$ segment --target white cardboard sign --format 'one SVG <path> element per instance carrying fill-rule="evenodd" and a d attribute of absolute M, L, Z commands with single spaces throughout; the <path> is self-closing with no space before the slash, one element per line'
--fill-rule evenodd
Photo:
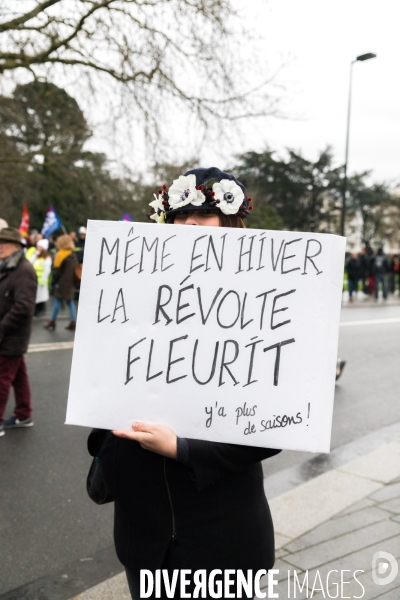
<path fill-rule="evenodd" d="M 326 234 L 98 221 L 89 221 L 67 411 L 67 423 L 109 429 L 130 429 L 134 420 L 167 424 L 180 436 L 248 445 L 318 452 L 329 452 L 334 392 L 345 245 L 345 238 Z"/>

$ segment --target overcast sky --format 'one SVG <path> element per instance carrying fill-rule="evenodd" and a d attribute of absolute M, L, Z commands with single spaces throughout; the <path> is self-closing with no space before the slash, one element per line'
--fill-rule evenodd
<path fill-rule="evenodd" d="M 400 183 L 400 45 L 399 40 L 400 0 L 339 0 L 328 2 L 324 0 L 232 0 L 239 11 L 244 25 L 251 30 L 261 53 L 267 61 L 266 78 L 284 64 L 275 82 L 285 86 L 281 93 L 281 109 L 288 118 L 284 119 L 270 118 L 262 121 L 243 123 L 241 141 L 236 137 L 222 152 L 206 146 L 202 150 L 200 158 L 203 166 L 215 165 L 224 168 L 234 163 L 234 155 L 249 150 L 261 151 L 267 144 L 282 153 L 286 147 L 301 151 L 306 158 L 315 159 L 318 151 L 330 144 L 333 149 L 337 165 L 344 162 L 347 105 L 350 63 L 356 56 L 369 52 L 377 53 L 377 58 L 364 62 L 357 62 L 353 69 L 353 96 L 350 141 L 349 172 L 373 170 L 373 180 Z M 144 171 L 151 161 L 140 141 L 140 135 L 136 135 L 135 147 L 122 153 L 129 163 Z M 126 143 L 117 137 L 113 152 L 98 130 L 93 142 L 96 149 L 103 147 L 116 156 Z M 182 143 L 180 152 L 176 149 L 176 163 L 188 157 L 188 151 Z M 184 130 L 178 139 L 186 138 Z M 181 124 L 177 123 L 175 129 L 179 131 Z"/>
<path fill-rule="evenodd" d="M 349 71 L 350 62 L 358 55 L 370 52 L 377 54 L 377 58 L 364 62 L 357 62 L 353 68 L 353 95 L 350 140 L 349 172 L 372 169 L 374 179 L 400 181 L 400 47 L 399 39 L 400 5 L 399 0 L 338 0 L 331 2 L 320 0 L 254 0 L 247 2 L 236 0 L 244 19 L 259 32 L 259 38 L 272 67 L 281 61 L 287 64 L 279 79 L 285 84 L 285 109 L 288 114 L 298 116 L 296 120 L 271 120 L 259 130 L 253 126 L 246 137 L 245 146 L 260 150 L 266 142 L 273 148 L 282 149 L 286 147 L 302 150 L 305 156 L 313 158 L 327 143 L 332 145 L 338 161 L 342 161 L 344 157 Z"/>

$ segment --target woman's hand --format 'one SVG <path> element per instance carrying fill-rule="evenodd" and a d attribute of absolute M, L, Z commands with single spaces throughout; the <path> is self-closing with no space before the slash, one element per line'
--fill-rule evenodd
<path fill-rule="evenodd" d="M 134 422 L 132 425 L 132 431 L 126 430 L 118 430 L 111 432 L 116 436 L 137 441 L 143 448 L 170 458 L 176 459 L 177 455 L 177 436 L 170 428 L 164 425 L 156 424 L 150 424 L 139 422 Z"/>

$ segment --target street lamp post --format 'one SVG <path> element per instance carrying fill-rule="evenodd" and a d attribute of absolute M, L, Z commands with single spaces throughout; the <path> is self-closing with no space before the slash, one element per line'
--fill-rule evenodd
<path fill-rule="evenodd" d="M 341 222 L 340 231 L 342 236 L 346 235 L 345 234 L 346 202 L 347 188 L 347 171 L 349 148 L 350 119 L 351 115 L 352 80 L 353 64 L 359 61 L 365 61 L 376 57 L 376 54 L 372 53 L 367 53 L 356 57 L 356 60 L 351 61 L 350 66 L 349 92 L 348 97 L 347 123 L 346 140 L 345 156 L 344 173 L 343 185 L 342 190 L 342 199 Z"/>

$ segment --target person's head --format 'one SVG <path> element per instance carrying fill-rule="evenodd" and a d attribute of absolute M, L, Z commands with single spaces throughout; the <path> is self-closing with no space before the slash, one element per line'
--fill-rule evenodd
<path fill-rule="evenodd" d="M 246 196 L 244 185 L 231 174 L 223 172 L 216 167 L 194 169 L 189 171 L 174 181 L 169 189 L 164 184 L 154 199 L 150 204 L 154 212 L 149 217 L 159 223 L 171 223 L 175 224 L 235 227 L 241 228 L 245 227 L 243 220 L 252 209 L 251 199 Z"/>
<path fill-rule="evenodd" d="M 46 239 L 42 239 L 37 242 L 36 246 L 38 254 L 41 257 L 45 257 L 48 255 L 49 241 Z"/>
<path fill-rule="evenodd" d="M 36 246 L 36 244 L 39 239 L 39 231 L 36 229 L 31 229 L 28 238 L 28 242 L 30 246 Z"/>
<path fill-rule="evenodd" d="M 355 251 L 354 250 L 351 254 L 351 257 L 355 259 L 359 258 L 358 257 L 358 253 Z"/>
<path fill-rule="evenodd" d="M 380 256 L 383 254 L 383 248 L 381 247 L 379 247 L 377 251 L 377 255 Z"/>
<path fill-rule="evenodd" d="M 74 248 L 74 243 L 71 237 L 67 234 L 58 237 L 55 243 L 56 246 L 58 250 L 73 250 Z"/>
<path fill-rule="evenodd" d="M 79 237 L 81 240 L 85 240 L 86 236 L 86 228 L 82 226 L 80 226 L 78 231 Z"/>
<path fill-rule="evenodd" d="M 241 217 L 234 215 L 225 215 L 218 211 L 195 211 L 189 211 L 183 212 L 177 211 L 168 222 L 178 225 L 193 225 L 227 227 L 245 228 L 245 225 Z"/>
<path fill-rule="evenodd" d="M 18 230 L 10 227 L 6 227 L 1 229 L 0 234 L 0 260 L 6 259 L 13 254 L 22 248 L 23 243 L 22 241 L 22 237 Z"/>
<path fill-rule="evenodd" d="M 75 242 L 77 238 L 77 235 L 75 231 L 71 231 L 69 234 L 72 240 Z"/>

